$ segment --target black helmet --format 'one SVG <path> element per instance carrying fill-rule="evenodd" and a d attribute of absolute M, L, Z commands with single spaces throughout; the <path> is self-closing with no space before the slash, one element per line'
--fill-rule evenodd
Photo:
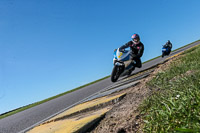
<path fill-rule="evenodd" d="M 140 38 L 138 34 L 133 34 L 131 38 L 132 38 L 132 41 L 136 44 L 140 43 Z"/>

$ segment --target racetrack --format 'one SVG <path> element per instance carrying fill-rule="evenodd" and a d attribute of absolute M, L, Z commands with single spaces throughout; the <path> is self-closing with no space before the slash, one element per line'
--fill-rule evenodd
<path fill-rule="evenodd" d="M 90 96 L 94 96 L 97 92 L 100 92 L 106 88 L 117 85 L 117 84 L 125 82 L 124 77 L 122 77 L 118 82 L 114 83 L 111 82 L 109 78 L 103 80 L 89 86 L 83 88 L 74 92 L 70 93 L 55 99 L 42 104 L 26 110 L 18 113 L 16 114 L 0 120 L 0 133 L 9 133 L 24 132 L 30 128 L 53 116 L 71 107 L 76 104 L 82 102 L 84 98 L 85 99 Z M 134 74 L 149 68 L 164 61 L 165 59 L 169 57 L 169 56 L 167 56 L 163 58 L 160 57 L 153 60 L 149 62 L 143 64 L 143 66 L 140 70 L 136 68 L 134 72 L 132 73 Z M 173 56 L 180 52 L 181 52 L 187 49 L 200 43 L 200 41 L 199 41 L 171 53 L 170 56 Z"/>

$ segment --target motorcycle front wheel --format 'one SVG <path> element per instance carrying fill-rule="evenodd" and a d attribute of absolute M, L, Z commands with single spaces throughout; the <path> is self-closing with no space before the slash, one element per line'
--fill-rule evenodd
<path fill-rule="evenodd" d="M 120 70 L 119 66 L 114 66 L 114 67 L 111 74 L 111 80 L 112 82 L 116 82 L 118 79 L 120 75 Z"/>

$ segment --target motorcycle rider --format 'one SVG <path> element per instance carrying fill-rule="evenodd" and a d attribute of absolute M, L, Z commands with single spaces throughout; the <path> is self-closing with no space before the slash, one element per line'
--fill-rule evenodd
<path fill-rule="evenodd" d="M 120 50 L 118 51 L 122 51 L 121 52 L 125 50 L 123 49 L 130 47 L 132 52 L 131 54 L 132 60 L 133 60 L 137 63 L 132 65 L 136 66 L 132 69 L 134 70 L 135 67 L 141 68 L 142 66 L 141 60 L 140 58 L 142 57 L 144 50 L 144 46 L 142 42 L 140 41 L 140 37 L 139 35 L 135 33 L 136 34 L 133 34 L 131 38 L 132 38 L 132 40 L 126 43 L 118 49 Z"/>
<path fill-rule="evenodd" d="M 168 55 L 171 51 L 172 47 L 172 44 L 169 39 L 163 47 L 164 48 L 169 48 L 169 50 Z"/>

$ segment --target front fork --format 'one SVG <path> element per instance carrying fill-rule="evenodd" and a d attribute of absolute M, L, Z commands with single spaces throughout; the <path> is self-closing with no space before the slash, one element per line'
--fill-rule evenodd
<path fill-rule="evenodd" d="M 125 65 L 123 63 L 119 62 L 118 63 L 117 61 L 113 64 L 118 67 L 118 73 L 120 74 L 124 71 Z"/>

